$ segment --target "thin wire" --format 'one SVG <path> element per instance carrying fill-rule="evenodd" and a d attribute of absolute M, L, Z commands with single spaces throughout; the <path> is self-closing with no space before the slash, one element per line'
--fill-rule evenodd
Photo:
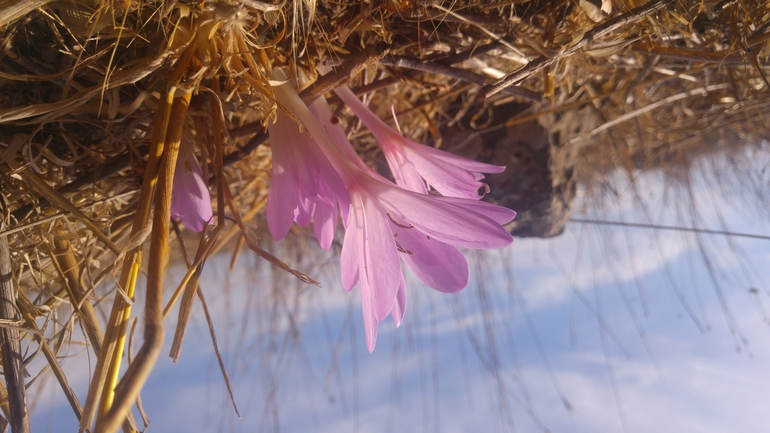
<path fill-rule="evenodd" d="M 641 228 L 645 228 L 663 230 L 681 231 L 705 234 L 730 236 L 770 240 L 770 236 L 745 233 L 724 231 L 720 230 L 702 229 L 690 227 L 684 227 L 652 224 L 617 221 L 610 221 L 576 218 L 570 218 L 569 221 L 577 223 L 615 226 Z"/>

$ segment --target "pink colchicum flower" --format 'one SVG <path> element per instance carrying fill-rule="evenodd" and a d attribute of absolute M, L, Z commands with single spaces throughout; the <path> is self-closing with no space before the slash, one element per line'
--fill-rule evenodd
<path fill-rule="evenodd" d="M 380 145 L 396 182 L 400 186 L 415 192 L 427 193 L 430 186 L 445 196 L 479 199 L 490 189 L 481 181 L 485 177 L 480 173 L 498 173 L 504 171 L 506 167 L 482 163 L 408 140 L 391 128 L 363 104 L 347 86 L 341 86 L 333 89 L 338 96 L 370 130 Z M 480 188 L 484 188 L 484 194 L 479 194 Z"/>
<path fill-rule="evenodd" d="M 274 239 L 279 240 L 286 236 L 293 222 L 305 226 L 314 220 L 314 234 L 322 248 L 326 249 L 330 247 L 336 228 L 338 207 L 342 212 L 344 221 L 347 217 L 350 199 L 338 174 L 331 166 L 310 135 L 305 132 L 301 132 L 296 121 L 279 109 L 276 121 L 267 127 L 271 140 L 273 167 L 266 208 L 269 229 Z"/>
<path fill-rule="evenodd" d="M 406 288 L 399 258 L 405 262 L 420 280 L 433 289 L 450 293 L 463 289 L 468 283 L 469 273 L 467 260 L 456 247 L 480 249 L 502 248 L 512 243 L 512 236 L 500 225 L 513 219 L 515 211 L 473 199 L 429 195 L 398 187 L 371 170 L 361 161 L 339 127 L 330 122 L 331 112 L 322 98 L 307 107 L 288 83 L 274 88 L 275 98 L 299 119 L 306 132 L 294 132 L 297 143 L 303 135 L 303 147 L 290 150 L 303 153 L 294 157 L 305 161 L 292 169 L 307 170 L 293 175 L 297 179 L 318 171 L 328 162 L 340 178 L 347 191 L 349 202 L 336 195 L 328 202 L 336 202 L 343 214 L 346 230 L 340 261 L 343 286 L 348 290 L 360 285 L 367 348 L 371 352 L 375 347 L 378 324 L 391 313 L 397 326 L 401 323 L 406 307 Z M 283 210 L 273 216 L 284 224 L 297 214 L 299 202 L 289 195 L 275 195 L 275 207 Z M 271 195 L 274 181 L 282 182 L 291 175 L 282 173 L 271 181 Z M 349 216 L 345 217 L 342 203 L 349 203 Z M 286 186 L 277 186 L 276 191 L 287 191 Z"/>
<path fill-rule="evenodd" d="M 180 220 L 187 229 L 197 232 L 202 231 L 206 224 L 212 220 L 213 214 L 210 195 L 207 183 L 203 177 L 202 169 L 196 157 L 192 151 L 192 145 L 183 138 L 176 165 L 173 183 L 171 213 L 172 217 Z"/>

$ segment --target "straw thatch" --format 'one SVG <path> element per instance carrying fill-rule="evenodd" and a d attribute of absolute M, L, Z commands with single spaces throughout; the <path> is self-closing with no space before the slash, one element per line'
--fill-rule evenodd
<path fill-rule="evenodd" d="M 770 3 L 747 0 L 693 1 L 528 0 L 470 1 L 374 0 L 370 1 L 262 0 L 184 1 L 142 0 L 0 1 L 0 153 L 3 235 L 10 253 L 0 256 L 12 273 L 10 290 L 0 293 L 15 309 L 0 311 L 5 339 L 40 348 L 85 429 L 91 429 L 98 411 L 98 430 L 113 431 L 120 426 L 153 365 L 163 334 L 163 318 L 173 305 L 162 306 L 163 294 L 175 290 L 162 284 L 169 253 L 168 174 L 183 136 L 194 142 L 215 195 L 217 222 L 202 238 L 187 281 L 176 290 L 182 311 L 174 339 L 181 345 L 189 307 L 195 300 L 195 282 L 206 257 L 234 237 L 283 269 L 308 282 L 313 280 L 260 249 L 251 221 L 262 208 L 269 182 L 270 154 L 264 131 L 275 109 L 269 77 L 274 67 L 315 79 L 318 65 L 333 66 L 333 72 L 303 90 L 306 101 L 345 81 L 386 119 L 393 105 L 404 133 L 416 140 L 491 161 L 515 155 L 500 138 L 517 125 L 536 120 L 547 132 L 548 143 L 534 176 L 544 177 L 542 215 L 556 199 L 568 213 L 572 181 L 592 185 L 616 168 L 684 167 L 692 156 L 769 137 L 765 114 L 770 98 Z M 87 396 L 76 396 L 69 388 L 57 352 L 72 330 L 76 322 L 99 361 Z M 136 358 L 113 395 L 110 385 L 116 378 L 122 356 L 134 283 L 145 268 L 148 280 L 143 334 Z M 373 140 L 341 106 L 337 112 L 365 160 L 381 168 L 380 157 Z M 0 406 L 18 432 L 25 428 L 24 392 L 9 384 L 6 403 Z M 481 140 L 477 150 L 462 150 L 468 143 L 448 140 L 449 135 Z M 2 358 L 6 379 L 19 369 Z M 143 244 L 150 244 L 149 257 L 141 260 Z M 506 205 L 539 207 L 510 199 Z M 3 346 L 12 355 L 25 349 Z M 565 191 L 558 201 L 552 191 Z"/>

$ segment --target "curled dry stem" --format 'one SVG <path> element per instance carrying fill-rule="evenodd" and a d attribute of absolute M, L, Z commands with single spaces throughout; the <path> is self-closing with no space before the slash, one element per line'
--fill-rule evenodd
<path fill-rule="evenodd" d="M 88 392 L 84 414 L 81 420 L 81 429 L 89 429 L 95 414 L 99 396 L 103 394 L 101 389 L 107 389 L 110 396 L 117 380 L 117 374 L 122 356 L 122 350 L 116 350 L 117 344 L 125 339 L 125 331 L 127 322 L 130 315 L 130 305 L 126 302 L 121 294 L 117 293 L 110 316 L 108 321 L 102 348 L 97 359 L 97 363 L 92 382 Z M 156 187 L 158 168 L 164 145 L 166 129 L 168 125 L 171 104 L 175 89 L 171 89 L 160 103 L 156 118 L 156 127 L 153 133 L 151 149 L 141 190 L 138 208 L 134 216 L 132 236 L 144 229 L 149 218 L 152 199 Z M 142 248 L 136 248 L 125 255 L 122 271 L 119 282 L 120 287 L 128 297 L 132 297 L 141 262 Z M 109 396 L 102 395 L 103 407 L 109 407 Z M 104 387 L 108 375 L 113 377 L 109 386 Z"/>
<path fill-rule="evenodd" d="M 149 257 L 146 295 L 144 341 L 135 358 L 116 388 L 113 404 L 102 418 L 97 420 L 96 432 L 112 433 L 117 430 L 145 383 L 161 351 L 164 338 L 162 304 L 163 281 L 169 260 L 169 240 L 171 197 L 174 175 L 186 112 L 192 95 L 188 93 L 175 99 L 171 111 L 171 118 L 179 121 L 169 127 L 158 180 Z"/>
<path fill-rule="evenodd" d="M 156 122 L 153 132 L 150 152 L 141 189 L 139 201 L 132 228 L 132 237 L 144 230 L 148 223 L 152 203 L 161 170 L 160 165 L 171 134 L 167 133 L 170 123 L 181 132 L 186 112 L 186 104 L 183 109 L 173 109 L 176 86 L 180 81 L 190 62 L 195 49 L 195 38 L 182 56 L 170 81 L 170 87 L 160 102 L 156 116 Z M 119 292 L 116 296 L 105 333 L 105 339 L 98 357 L 92 383 L 89 389 L 80 429 L 90 428 L 101 396 L 101 406 L 100 415 L 106 414 L 112 405 L 125 344 L 126 334 L 131 308 Z M 141 246 L 126 253 L 119 282 L 120 287 L 127 296 L 133 297 L 142 257 Z M 186 100 L 189 105 L 190 95 L 186 95 L 177 101 Z"/>

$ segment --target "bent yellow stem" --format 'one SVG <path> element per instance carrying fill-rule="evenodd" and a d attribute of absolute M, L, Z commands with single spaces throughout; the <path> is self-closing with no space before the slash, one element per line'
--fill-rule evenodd
<path fill-rule="evenodd" d="M 108 322 L 102 347 L 98 357 L 96 366 L 81 420 L 81 430 L 90 429 L 101 400 L 98 425 L 114 403 L 115 389 L 117 382 L 124 351 L 126 330 L 131 311 L 131 305 L 125 300 L 133 297 L 142 259 L 142 248 L 139 246 L 126 253 L 119 281 L 119 291 L 116 295 Z M 169 83 L 169 89 L 159 103 L 149 156 L 132 229 L 132 237 L 137 236 L 146 229 L 158 181 L 158 176 L 162 169 L 161 162 L 173 135 L 168 131 L 170 123 L 180 136 L 190 98 L 189 93 L 178 100 L 183 108 L 173 109 L 178 84 L 187 70 L 195 50 L 194 38 L 180 59 Z M 127 408 L 122 417 L 128 412 Z"/>
<path fill-rule="evenodd" d="M 96 422 L 96 432 L 112 433 L 116 431 L 130 409 L 132 403 L 136 400 L 158 357 L 164 340 L 162 295 L 163 281 L 168 263 L 169 245 L 168 238 L 171 214 L 170 213 L 173 179 L 186 112 L 192 95 L 188 93 L 174 100 L 170 115 L 171 119 L 179 120 L 173 124 L 170 124 L 166 136 L 166 143 L 159 173 L 151 239 L 146 292 L 144 341 L 135 358 L 115 390 L 114 398 L 110 407 Z"/>

